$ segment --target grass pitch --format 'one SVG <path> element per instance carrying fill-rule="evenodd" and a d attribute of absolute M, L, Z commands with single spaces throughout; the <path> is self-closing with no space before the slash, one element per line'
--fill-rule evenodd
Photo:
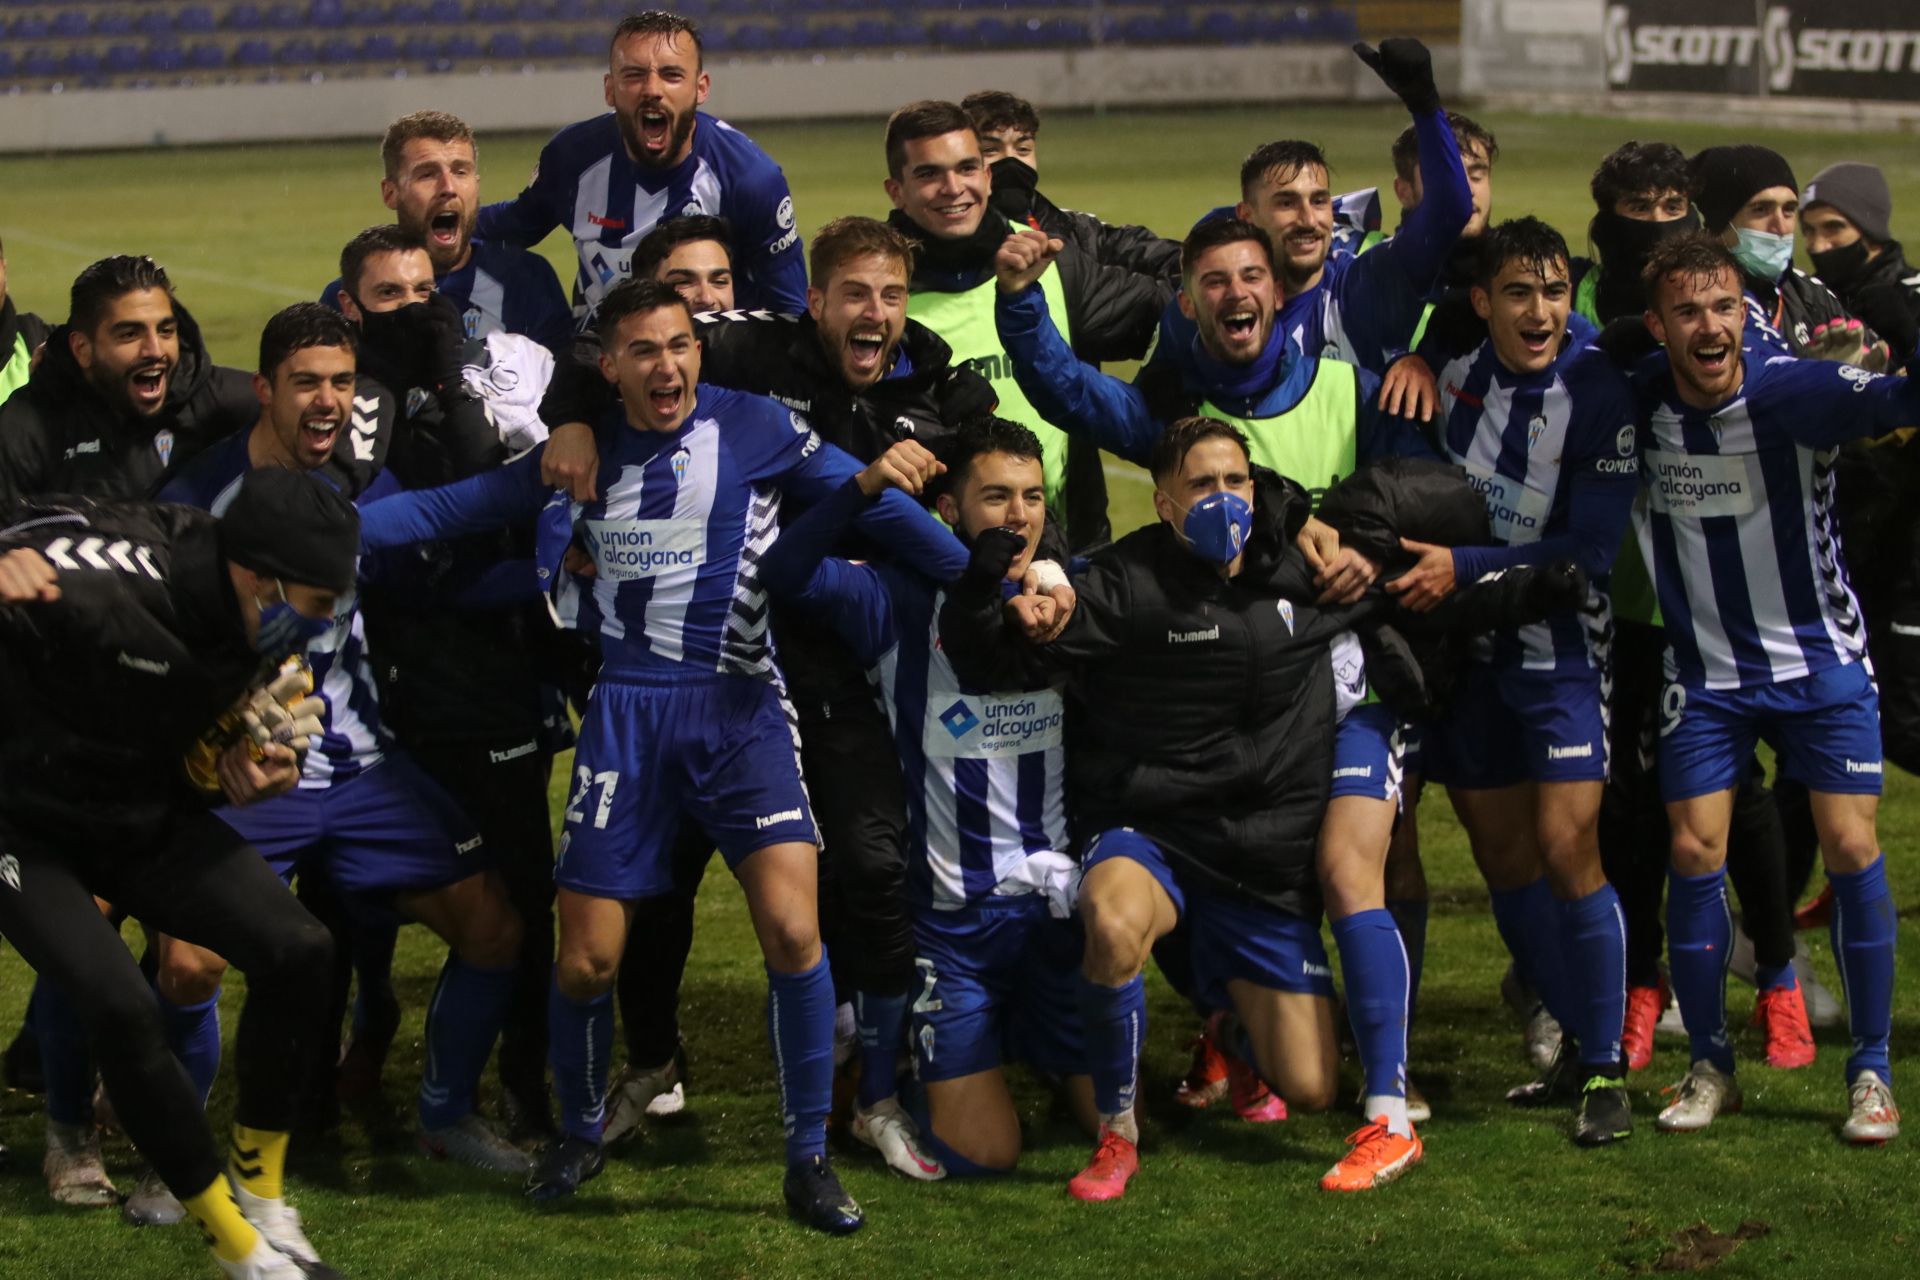
<path fill-rule="evenodd" d="M 1517 1031 L 1493 991 L 1505 960 L 1460 831 L 1437 792 L 1419 810 L 1434 907 L 1422 1001 L 1412 1035 L 1412 1073 L 1434 1102 L 1425 1165 L 1380 1193 L 1335 1199 L 1313 1186 L 1356 1119 L 1346 1111 L 1257 1128 L 1221 1112 L 1189 1115 L 1167 1101 L 1194 1019 L 1160 983 L 1153 982 L 1143 1171 L 1123 1203 L 1085 1207 L 1063 1193 L 1089 1147 L 1039 1090 L 1021 1085 L 1029 1148 L 1016 1174 L 990 1183 L 906 1184 L 855 1150 L 839 1155 L 843 1179 L 870 1212 L 867 1231 L 832 1241 L 789 1224 L 779 1210 L 779 1120 L 762 1014 L 764 978 L 737 889 L 719 873 L 704 888 L 683 1013 L 693 1060 L 690 1114 L 617 1155 L 574 1204 L 543 1213 L 488 1175 L 425 1163 L 407 1141 L 423 1017 L 442 950 L 422 929 L 405 931 L 395 981 L 407 1013 L 379 1109 L 349 1119 L 338 1142 L 295 1153 L 294 1195 L 325 1257 L 356 1280 L 373 1277 L 970 1276 L 994 1271 L 1035 1276 L 1595 1276 L 1651 1271 L 1693 1223 L 1730 1235 L 1749 1221 L 1768 1228 L 1717 1264 L 1724 1276 L 1911 1276 L 1920 1239 L 1915 1138 L 1879 1151 L 1839 1145 L 1845 1031 L 1821 1032 L 1818 1064 L 1790 1074 L 1759 1067 L 1744 987 L 1729 996 L 1748 1107 L 1698 1138 L 1653 1133 L 1658 1091 L 1686 1069 L 1684 1043 L 1661 1040 L 1653 1068 L 1632 1080 L 1640 1132 L 1622 1148 L 1582 1153 L 1565 1139 L 1566 1115 L 1511 1111 L 1500 1094 L 1526 1076 Z M 285 302 L 318 296 L 350 234 L 387 216 L 378 199 L 377 143 L 0 159 L 11 292 L 21 306 L 59 319 L 76 270 L 107 252 L 149 252 L 165 264 L 221 362 L 250 367 L 261 323 Z M 1388 180 L 1387 144 L 1405 121 L 1396 110 L 1285 110 L 1050 117 L 1041 141 L 1045 188 L 1059 202 L 1178 235 L 1201 210 L 1231 199 L 1239 159 L 1258 142 L 1289 133 L 1324 143 L 1340 190 Z M 1534 212 L 1557 224 L 1579 252 L 1591 206 L 1585 184 L 1598 157 L 1627 137 L 1667 137 L 1688 150 L 1716 141 L 1759 140 L 1781 149 L 1804 179 L 1835 158 L 1869 160 L 1886 168 L 1899 209 L 1920 203 L 1920 182 L 1903 139 L 1546 117 L 1488 116 L 1503 145 L 1495 176 L 1496 217 Z M 133 1231 L 107 1213 L 56 1209 L 41 1189 L 37 1099 L 0 1097 L 0 1135 L 14 1147 L 14 1172 L 0 1179 L 0 1278 L 210 1275 L 192 1230 Z M 879 119 L 859 123 L 759 126 L 751 131 L 785 165 L 805 229 L 845 212 L 883 213 Z M 1920 800 L 1913 778 L 1891 775 L 1881 824 L 1897 901 L 1920 899 L 1914 851 Z M 508 135 L 481 140 L 485 195 L 502 199 L 518 188 L 543 139 Z M 1916 1050 L 1920 981 L 1911 911 L 1905 911 L 1895 1023 L 1896 1070 Z M 0 1030 L 12 1028 L 31 978 L 11 951 L 0 953 Z M 1149 519 L 1143 484 L 1114 484 L 1116 527 Z M 139 1161 L 119 1139 L 107 1146 L 111 1171 L 129 1187 Z M 1825 938 L 1809 937 L 1823 981 L 1838 986 Z M 224 1076 L 211 1103 L 216 1125 L 229 1120 L 231 1081 Z M 571 243 L 551 238 L 543 248 L 570 281 Z M 227 983 L 229 1033 L 243 982 Z"/>

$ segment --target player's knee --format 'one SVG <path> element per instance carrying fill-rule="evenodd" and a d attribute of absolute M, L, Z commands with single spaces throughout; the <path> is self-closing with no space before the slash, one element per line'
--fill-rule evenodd
<path fill-rule="evenodd" d="M 521 918 L 507 900 L 503 891 L 496 891 L 488 896 L 483 907 L 463 931 L 458 952 L 463 960 L 478 968 L 501 969 L 514 965 L 523 944 L 523 930 Z"/>
<path fill-rule="evenodd" d="M 161 994 L 169 1003 L 182 1007 L 203 1003 L 217 995 L 227 964 L 223 958 L 198 948 L 175 946 L 169 948 L 157 974 L 156 984 Z"/>
<path fill-rule="evenodd" d="M 1011 1133 L 991 1132 L 990 1127 L 980 1130 L 968 1130 L 963 1136 L 945 1134 L 936 1129 L 929 1134 L 931 1153 L 942 1162 L 951 1176 L 994 1176 L 1012 1172 L 1017 1165 L 1021 1150 L 1017 1125 Z"/>
<path fill-rule="evenodd" d="M 1678 875 L 1691 877 L 1709 874 L 1720 869 L 1725 863 L 1725 841 L 1709 841 L 1694 831 L 1676 826 L 1672 833 L 1670 855 L 1672 870 Z"/>
<path fill-rule="evenodd" d="M 616 956 L 583 951 L 571 952 L 563 950 L 556 962 L 554 972 L 555 983 L 564 997 L 577 1003 L 593 1000 L 611 990 L 619 964 Z"/>
<path fill-rule="evenodd" d="M 1846 874 L 1857 872 L 1872 864 L 1881 853 L 1874 824 L 1853 824 L 1831 835 L 1823 844 L 1825 863 L 1831 871 Z"/>
<path fill-rule="evenodd" d="M 820 963 L 822 951 L 817 920 L 795 916 L 775 920 L 762 930 L 761 940 L 766 964 L 774 971 L 784 973 L 801 973 L 810 970 Z"/>

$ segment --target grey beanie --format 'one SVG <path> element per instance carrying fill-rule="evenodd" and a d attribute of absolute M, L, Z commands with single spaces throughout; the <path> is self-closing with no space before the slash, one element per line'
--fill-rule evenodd
<path fill-rule="evenodd" d="M 1801 209 L 1820 203 L 1832 206 L 1856 226 L 1865 238 L 1878 244 L 1888 244 L 1893 238 L 1890 233 L 1891 198 L 1888 186 L 1880 168 L 1857 162 L 1839 162 L 1822 169 L 1808 184 L 1801 196 Z"/>

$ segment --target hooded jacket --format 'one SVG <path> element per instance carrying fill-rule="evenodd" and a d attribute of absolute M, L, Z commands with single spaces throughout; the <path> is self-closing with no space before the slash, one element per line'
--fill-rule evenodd
<path fill-rule="evenodd" d="M 18 312 L 11 297 L 0 299 L 0 403 L 4 403 L 14 389 L 24 385 L 29 375 L 33 353 L 45 342 L 50 327 L 37 314 Z"/>
<path fill-rule="evenodd" d="M 107 499 L 144 497 L 157 491 L 163 478 L 206 446 L 257 421 L 260 411 L 250 373 L 213 364 L 193 316 L 176 300 L 180 352 L 162 408 L 152 417 L 131 416 L 112 404 L 92 386 L 70 350 L 67 325 L 56 327 L 47 337 L 44 356 L 27 383 L 0 407 L 0 514 L 34 495 L 61 493 Z"/>
<path fill-rule="evenodd" d="M 182 760 L 190 746 L 266 668 L 247 639 L 213 515 L 182 506 L 141 502 L 81 502 L 27 506 L 21 522 L 0 532 L 0 554 L 23 546 L 41 551 L 60 571 L 58 601 L 0 607 L 0 819 L 67 844 L 89 843 L 97 847 L 137 846 L 162 834 L 177 808 L 210 804 L 186 783 Z"/>

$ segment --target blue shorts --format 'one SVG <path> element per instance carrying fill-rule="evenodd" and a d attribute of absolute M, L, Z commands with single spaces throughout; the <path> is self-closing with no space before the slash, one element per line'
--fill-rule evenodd
<path fill-rule="evenodd" d="M 1780 775 L 1797 780 L 1813 792 L 1880 795 L 1883 777 L 1882 745 L 1876 688 L 1863 663 L 1854 662 L 1785 682 L 1733 690 L 1713 690 L 1668 683 L 1663 690 L 1658 765 L 1663 800 L 1671 802 L 1734 788 L 1746 774 L 1757 739 L 1765 740 L 1775 749 Z"/>
<path fill-rule="evenodd" d="M 1194 984 L 1193 999 L 1207 1009 L 1233 1009 L 1227 983 L 1238 978 L 1269 989 L 1332 998 L 1333 990 L 1331 969 L 1317 923 L 1263 904 L 1231 900 L 1203 890 L 1184 892 L 1172 867 L 1155 841 L 1129 828 L 1117 828 L 1101 833 L 1088 845 L 1083 862 L 1086 873 L 1110 858 L 1125 858 L 1143 866 L 1168 894 L 1188 927 Z"/>
<path fill-rule="evenodd" d="M 1404 772 L 1405 741 L 1399 721 L 1385 705 L 1374 703 L 1353 707 L 1336 727 L 1334 742 L 1334 766 L 1330 798 L 1347 795 L 1399 803 Z"/>
<path fill-rule="evenodd" d="M 929 1082 L 953 1079 L 992 1069 L 1005 1061 L 1020 1061 L 1051 1075 L 1083 1074 L 1087 1071 L 1076 987 L 1084 940 L 1077 921 L 1054 919 L 1043 894 L 994 897 L 951 911 L 914 907 L 912 920 L 918 976 L 910 1009 L 912 1039 L 919 1079 Z"/>
<path fill-rule="evenodd" d="M 1426 727 L 1423 756 L 1427 779 L 1461 789 L 1499 789 L 1525 782 L 1605 781 L 1608 767 L 1607 711 L 1601 670 L 1587 667 L 1548 671 L 1501 668 L 1476 662 L 1468 663 L 1447 715 Z"/>
<path fill-rule="evenodd" d="M 555 869 L 556 884 L 579 894 L 624 901 L 662 895 L 674 888 L 672 855 L 683 817 L 707 832 L 731 870 L 758 849 L 786 842 L 819 843 L 801 776 L 796 731 L 774 685 L 740 676 L 693 677 L 672 684 L 654 684 L 606 676 L 595 686 L 581 723 Z"/>
<path fill-rule="evenodd" d="M 490 868 L 480 835 L 445 791 L 404 754 L 388 752 L 381 762 L 354 777 L 325 788 L 301 788 L 259 804 L 219 810 L 220 818 L 258 849 L 282 880 L 291 881 L 296 872 L 323 869 L 346 897 L 384 905 L 394 894 L 432 891 Z"/>

